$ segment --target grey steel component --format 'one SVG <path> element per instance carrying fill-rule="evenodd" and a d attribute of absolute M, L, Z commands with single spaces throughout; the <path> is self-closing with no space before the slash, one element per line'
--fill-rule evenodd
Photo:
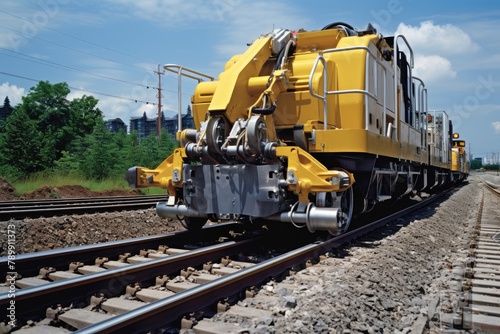
<path fill-rule="evenodd" d="M 137 188 L 137 166 L 133 166 L 135 167 L 130 167 L 127 171 L 125 175 L 125 178 L 131 188 Z"/>
<path fill-rule="evenodd" d="M 193 142 L 196 142 L 197 140 L 198 132 L 194 129 L 186 129 L 185 132 L 186 130 L 185 134 L 186 140 Z"/>
<path fill-rule="evenodd" d="M 323 230 L 328 231 L 332 234 L 337 234 L 339 224 L 342 226 L 345 215 L 340 208 L 334 208 L 316 207 L 310 202 L 305 209 L 300 211 L 294 211 L 293 209 L 287 212 L 283 212 L 279 215 L 275 215 L 270 219 L 297 224 L 306 224 L 308 230 L 312 233 L 318 230 Z"/>
<path fill-rule="evenodd" d="M 263 117 L 254 115 L 249 119 L 247 127 L 247 134 L 248 142 L 246 143 L 250 154 L 261 154 L 261 144 L 267 142 L 267 134 L 265 125 Z"/>
<path fill-rule="evenodd" d="M 163 218 L 181 219 L 185 216 L 190 217 L 209 218 L 206 214 L 196 211 L 185 205 L 177 205 L 171 206 L 167 205 L 167 202 L 158 202 L 156 206 L 156 211 L 158 215 Z"/>
<path fill-rule="evenodd" d="M 242 215 L 257 217 L 266 217 L 283 211 L 284 193 L 280 188 L 280 181 L 284 178 L 279 176 L 280 164 L 266 165 L 200 165 L 196 166 L 185 164 L 183 169 L 184 191 L 184 206 L 177 206 L 180 215 L 200 217 L 200 214 L 214 214 L 220 218 L 232 218 Z M 177 209 L 172 208 L 170 212 Z"/>
<path fill-rule="evenodd" d="M 206 134 L 206 138 L 208 149 L 209 147 L 209 152 L 213 152 L 219 154 L 223 154 L 221 148 L 226 138 L 229 133 L 227 126 L 228 126 L 225 121 L 222 117 L 212 117 L 208 122 Z"/>
<path fill-rule="evenodd" d="M 189 158 L 194 159 L 201 157 L 203 153 L 203 146 L 199 146 L 196 144 L 192 142 L 190 142 L 185 145 L 185 150 L 186 154 Z"/>
<path fill-rule="evenodd" d="M 270 35 L 272 38 L 272 54 L 274 55 L 278 55 L 281 50 L 287 45 L 288 41 L 292 38 L 292 34 L 290 30 L 286 29 L 274 29 L 272 33 Z"/>

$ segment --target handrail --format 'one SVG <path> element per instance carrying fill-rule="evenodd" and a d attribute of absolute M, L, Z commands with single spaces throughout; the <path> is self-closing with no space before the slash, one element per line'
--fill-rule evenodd
<path fill-rule="evenodd" d="M 410 83 L 412 76 L 412 70 L 414 67 L 414 58 L 412 49 L 409 43 L 404 35 L 396 35 L 394 38 L 393 57 L 393 61 L 394 83 L 394 100 L 397 106 L 398 97 L 398 91 L 397 87 L 399 82 L 397 79 L 397 64 L 398 54 L 397 56 L 398 48 L 398 39 L 402 39 L 410 52 Z M 402 107 L 398 112 L 395 107 L 396 121 L 396 126 L 399 127 Z M 399 141 L 398 134 L 396 130 L 396 139 Z"/>
<path fill-rule="evenodd" d="M 309 76 L 309 91 L 312 96 L 322 100 L 324 107 L 324 130 L 327 130 L 327 117 L 328 113 L 327 98 L 328 95 L 335 95 L 355 93 L 359 93 L 365 95 L 365 129 L 368 130 L 368 98 L 371 98 L 379 102 L 378 89 L 378 72 L 376 71 L 377 67 L 373 65 L 374 73 L 374 80 L 373 80 L 375 94 L 368 91 L 370 85 L 369 64 L 370 58 L 383 70 L 384 94 L 383 92 L 384 128 L 386 128 L 387 96 L 386 88 L 387 76 L 386 70 L 382 63 L 376 56 L 371 49 L 365 46 L 353 46 L 349 47 L 331 49 L 327 49 L 319 53 L 314 63 Z M 323 54 L 328 53 L 332 53 L 353 50 L 366 50 L 365 77 L 365 89 L 351 89 L 331 91 L 326 90 L 327 88 L 327 64 Z M 316 94 L 313 90 L 313 78 L 319 63 L 320 61 L 323 66 L 323 77 L 324 95 Z M 396 110 L 396 106 L 394 106 L 394 110 Z"/>
<path fill-rule="evenodd" d="M 416 108 L 415 110 L 418 115 L 418 122 L 417 127 L 421 133 L 421 149 L 426 150 L 427 143 L 427 132 L 428 128 L 427 115 L 428 110 L 427 101 L 427 89 L 424 84 L 423 80 L 417 77 L 413 77 L 414 80 L 419 82 L 418 89 L 418 96 L 417 100 L 418 110 Z"/>
<path fill-rule="evenodd" d="M 166 70 L 177 74 L 178 76 L 178 133 L 180 133 L 182 129 L 182 76 L 197 80 L 199 84 L 205 78 L 213 82 L 214 78 L 210 76 L 194 70 L 175 64 L 166 64 L 162 67 Z"/>
<path fill-rule="evenodd" d="M 323 56 L 323 53 L 320 52 L 317 57 L 314 64 L 309 77 L 309 91 L 312 96 L 317 98 L 323 100 L 324 114 L 324 130 L 327 130 L 327 115 L 328 111 L 326 93 L 327 82 L 326 69 L 326 62 Z M 317 67 L 317 66 L 320 60 L 321 61 L 323 66 L 323 75 L 325 95 L 323 96 L 320 95 L 313 92 L 312 85 L 312 80 Z"/>

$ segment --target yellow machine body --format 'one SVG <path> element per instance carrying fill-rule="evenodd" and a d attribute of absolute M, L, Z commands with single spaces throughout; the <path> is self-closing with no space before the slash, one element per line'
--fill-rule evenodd
<path fill-rule="evenodd" d="M 256 40 L 245 52 L 230 59 L 216 80 L 201 82 L 196 87 L 191 100 L 196 129 L 183 131 L 180 136 L 181 146 L 156 169 L 135 168 L 128 175 L 129 182 L 136 186 L 161 186 L 168 190 L 169 200 L 156 209 L 164 217 L 184 217 L 186 228 L 196 228 L 208 220 L 217 221 L 230 219 L 247 220 L 262 218 L 306 224 L 310 231 L 321 229 L 336 233 L 345 231 L 354 214 L 366 211 L 381 201 L 396 200 L 402 196 L 439 187 L 450 180 L 450 172 L 454 168 L 464 173 L 460 152 L 451 149 L 450 123 L 445 112 L 428 112 L 427 107 L 427 91 L 422 80 L 412 76 L 413 52 L 404 36 L 382 37 L 370 24 L 365 31 L 359 31 L 344 23 L 336 23 L 317 31 L 294 31 L 278 29 Z"/>

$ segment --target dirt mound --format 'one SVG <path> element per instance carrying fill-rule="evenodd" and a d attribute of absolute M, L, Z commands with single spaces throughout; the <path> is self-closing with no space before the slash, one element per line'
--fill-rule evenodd
<path fill-rule="evenodd" d="M 66 186 L 54 187 L 46 185 L 40 188 L 39 188 L 32 192 L 24 194 L 21 198 L 24 199 L 47 199 L 64 198 L 87 197 L 91 197 L 91 191 L 84 187 L 76 185 L 74 186 Z"/>
<path fill-rule="evenodd" d="M 136 189 L 122 189 L 108 190 L 96 192 L 92 191 L 85 187 L 78 185 L 68 185 L 56 187 L 46 185 L 32 192 L 23 195 L 20 199 L 45 199 L 68 198 L 102 197 L 115 196 L 141 195 L 140 190 Z"/>
<path fill-rule="evenodd" d="M 74 198 L 97 197 L 124 196 L 143 195 L 139 189 L 116 189 L 100 191 L 92 191 L 85 187 L 78 185 L 67 185 L 56 187 L 46 185 L 36 190 L 18 197 L 15 193 L 15 188 L 8 182 L 4 179 L 0 177 L 0 201 L 19 200 L 55 199 L 62 198 Z"/>
<path fill-rule="evenodd" d="M 125 196 L 142 195 L 141 191 L 138 189 L 134 189 L 130 188 L 132 189 L 123 189 L 107 190 L 96 192 L 95 192 L 91 195 L 94 197 L 98 196 L 99 197 L 120 196 Z"/>
<path fill-rule="evenodd" d="M 15 188 L 8 182 L 4 179 L 0 177 L 0 200 L 13 200 L 17 199 L 16 195 L 13 193 L 15 192 Z"/>

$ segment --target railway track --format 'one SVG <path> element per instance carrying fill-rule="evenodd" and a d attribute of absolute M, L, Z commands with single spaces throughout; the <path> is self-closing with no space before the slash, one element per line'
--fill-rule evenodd
<path fill-rule="evenodd" d="M 467 329 L 475 329 L 481 332 L 500 332 L 500 209 L 500 191 L 497 185 L 482 180 L 483 192 L 476 225 L 470 247 L 468 266 L 463 286 L 464 294 L 464 306 L 461 319 L 463 327 Z"/>
<path fill-rule="evenodd" d="M 298 229 L 277 230 L 264 228 L 251 230 L 241 230 L 242 225 L 227 224 L 204 228 L 195 238 L 189 231 L 128 242 L 120 242 L 33 254 L 27 254 L 16 259 L 16 268 L 26 267 L 43 268 L 38 277 L 31 277 L 23 287 L 21 276 L 8 276 L 7 281 L 15 285 L 16 318 L 21 326 L 31 320 L 41 321 L 35 327 L 39 331 L 49 324 L 56 324 L 67 330 L 76 330 L 80 333 L 111 333 L 125 330 L 137 333 L 172 327 L 192 328 L 197 332 L 220 332 L 222 325 L 200 320 L 226 308 L 233 301 L 252 294 L 252 290 L 274 277 L 278 277 L 315 259 L 321 255 L 372 231 L 403 215 L 420 208 L 439 198 L 442 194 L 418 203 L 410 208 L 376 221 L 335 238 L 324 235 L 318 240 L 309 239 Z M 5 291 L 0 297 L 0 310 L 6 310 L 12 299 Z M 22 277 L 37 275 L 36 271 L 26 268 Z M 244 313 L 260 313 L 264 318 L 267 312 L 248 309 Z M 8 260 L 2 257 L 0 265 L 5 266 Z M 17 331 L 29 333 L 30 328 Z M 320 235 L 310 235 L 312 239 Z"/>
<path fill-rule="evenodd" d="M 4 201 L 0 202 L 0 221 L 6 221 L 12 219 L 34 218 L 78 214 L 85 214 L 127 210 L 139 210 L 154 207 L 158 201 L 164 200 L 165 196 L 161 195 L 141 196 L 123 196 L 82 198 L 43 200 L 30 200 Z"/>

